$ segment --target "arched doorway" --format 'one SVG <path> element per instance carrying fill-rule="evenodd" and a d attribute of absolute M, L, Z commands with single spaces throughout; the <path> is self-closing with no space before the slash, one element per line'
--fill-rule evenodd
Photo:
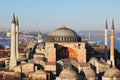
<path fill-rule="evenodd" d="M 69 47 L 63 47 L 58 49 L 57 48 L 56 55 L 56 59 L 58 60 L 66 58 L 77 58 L 78 56 L 76 52 L 76 51 Z"/>

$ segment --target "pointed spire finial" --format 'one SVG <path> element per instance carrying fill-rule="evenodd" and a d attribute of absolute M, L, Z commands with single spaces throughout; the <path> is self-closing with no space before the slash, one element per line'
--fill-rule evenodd
<path fill-rule="evenodd" d="M 65 25 L 63 23 L 62 28 L 65 28 Z"/>
<path fill-rule="evenodd" d="M 112 19 L 112 30 L 114 30 L 114 19 Z"/>
<path fill-rule="evenodd" d="M 64 29 L 65 27 L 65 25 L 63 24 Z"/>
<path fill-rule="evenodd" d="M 16 17 L 16 25 L 18 25 L 19 27 L 18 17 Z"/>
<path fill-rule="evenodd" d="M 12 23 L 16 23 L 15 18 L 15 14 L 13 14 L 13 16 Z"/>
<path fill-rule="evenodd" d="M 63 20 L 61 28 L 65 28 L 65 25 Z"/>
<path fill-rule="evenodd" d="M 108 29 L 107 18 L 106 20 L 106 24 L 105 29 Z"/>
<path fill-rule="evenodd" d="M 39 29 L 38 35 L 42 35 L 41 31 Z"/>

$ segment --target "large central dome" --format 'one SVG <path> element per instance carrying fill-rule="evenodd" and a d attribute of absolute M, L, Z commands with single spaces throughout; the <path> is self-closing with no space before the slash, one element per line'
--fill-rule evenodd
<path fill-rule="evenodd" d="M 63 26 L 64 27 L 61 27 L 55 30 L 49 34 L 48 35 L 47 39 L 45 40 L 50 41 L 54 41 L 57 42 L 55 41 L 69 42 L 71 41 L 76 42 L 81 41 L 81 39 L 76 33 L 76 32 L 68 28 Z"/>
<path fill-rule="evenodd" d="M 55 36 L 64 36 L 73 37 L 77 37 L 77 36 L 76 32 L 66 27 L 63 27 L 59 28 L 55 30 L 51 33 L 48 35 Z"/>

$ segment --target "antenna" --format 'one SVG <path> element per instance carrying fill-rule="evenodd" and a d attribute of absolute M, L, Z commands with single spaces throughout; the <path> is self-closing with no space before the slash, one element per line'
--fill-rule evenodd
<path fill-rule="evenodd" d="M 90 28 L 89 31 L 89 37 L 88 38 L 90 42 L 91 37 Z"/>

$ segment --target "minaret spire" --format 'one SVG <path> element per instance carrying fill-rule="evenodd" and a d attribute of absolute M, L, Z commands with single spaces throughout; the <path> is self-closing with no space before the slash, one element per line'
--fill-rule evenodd
<path fill-rule="evenodd" d="M 112 30 L 114 30 L 114 19 L 112 19 Z"/>
<path fill-rule="evenodd" d="M 12 23 L 16 23 L 15 18 L 15 14 L 13 14 L 13 16 Z"/>
<path fill-rule="evenodd" d="M 110 54 L 111 66 L 115 66 L 114 55 L 114 49 L 115 39 L 114 32 L 115 34 L 114 27 L 114 20 L 112 20 L 112 27 L 110 40 Z"/>
<path fill-rule="evenodd" d="M 16 17 L 16 25 L 18 25 L 19 27 L 18 17 Z"/>
<path fill-rule="evenodd" d="M 107 21 L 106 19 L 105 30 L 105 44 L 104 42 L 105 46 L 105 59 L 107 62 L 108 58 L 108 48 L 107 50 L 108 46 L 108 26 Z"/>
<path fill-rule="evenodd" d="M 19 49 L 18 51 L 19 47 L 19 27 L 18 16 L 16 19 L 16 35 L 15 33 L 16 37 L 16 59 L 20 58 L 19 57 Z"/>
<path fill-rule="evenodd" d="M 16 25 L 15 14 L 13 14 L 13 17 L 11 25 L 11 50 L 10 59 L 9 68 L 10 70 L 15 66 L 17 65 L 16 56 L 16 34 L 15 36 L 16 30 Z"/>
<path fill-rule="evenodd" d="M 106 19 L 106 24 L 105 29 L 108 29 L 108 24 Z"/>

